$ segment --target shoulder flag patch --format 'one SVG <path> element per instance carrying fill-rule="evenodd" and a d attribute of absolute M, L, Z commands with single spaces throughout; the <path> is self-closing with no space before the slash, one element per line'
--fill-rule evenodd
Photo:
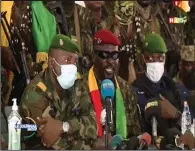
<path fill-rule="evenodd" d="M 44 92 L 48 89 L 47 88 L 44 83 L 40 82 L 36 85 Z"/>

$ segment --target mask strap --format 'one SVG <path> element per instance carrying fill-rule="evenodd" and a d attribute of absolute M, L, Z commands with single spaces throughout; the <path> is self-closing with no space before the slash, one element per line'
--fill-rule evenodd
<path fill-rule="evenodd" d="M 61 66 L 55 59 L 54 57 L 53 59 L 57 65 Z"/>
<path fill-rule="evenodd" d="M 61 65 L 54 59 L 56 58 L 52 58 L 56 64 L 60 66 L 61 68 Z M 57 76 L 58 76 L 54 69 L 53 70 L 54 74 Z"/>
<path fill-rule="evenodd" d="M 52 70 L 56 76 L 58 76 L 55 71 L 54 69 Z"/>

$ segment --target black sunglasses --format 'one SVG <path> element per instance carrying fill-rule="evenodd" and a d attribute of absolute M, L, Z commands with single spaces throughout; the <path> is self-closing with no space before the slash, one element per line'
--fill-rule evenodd
<path fill-rule="evenodd" d="M 102 59 L 106 59 L 110 58 L 114 60 L 117 60 L 119 57 L 119 52 L 114 52 L 100 51 L 95 51 L 96 55 L 98 55 L 98 57 L 100 57 Z"/>

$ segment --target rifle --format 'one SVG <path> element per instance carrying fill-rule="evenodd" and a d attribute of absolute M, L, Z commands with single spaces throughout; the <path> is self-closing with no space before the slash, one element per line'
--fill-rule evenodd
<path fill-rule="evenodd" d="M 19 75 L 24 74 L 26 79 L 26 84 L 30 83 L 30 77 L 28 68 L 26 60 L 25 49 L 24 51 L 23 47 L 21 51 L 15 51 L 15 47 L 17 50 L 17 45 L 15 41 L 13 39 L 12 41 L 11 33 L 11 29 L 9 24 L 8 23 L 6 16 L 7 11 L 3 12 L 1 12 L 1 23 L 7 39 L 9 44 L 9 46 L 11 49 L 13 53 L 15 58 L 16 58 L 16 61 L 20 63 L 21 60 L 22 65 L 19 65 L 19 67 L 17 67 L 17 73 L 18 71 Z M 18 35 L 16 33 L 15 35 L 16 37 L 19 41 L 20 43 L 20 39 Z M 8 32 L 7 30 L 8 28 Z M 19 47 L 18 49 L 20 49 Z M 22 71 L 21 69 L 22 67 Z"/>
<path fill-rule="evenodd" d="M 51 13 L 55 16 L 56 20 L 59 30 L 59 32 L 65 35 L 69 35 L 70 37 L 69 29 L 68 31 L 68 26 L 65 14 L 62 3 L 61 1 L 51 1 L 47 3 L 46 6 Z"/>
<path fill-rule="evenodd" d="M 162 21 L 164 26 L 167 31 L 167 32 L 171 39 L 173 43 L 176 47 L 177 49 L 178 47 L 180 51 L 182 48 L 176 41 L 175 37 L 173 36 L 167 23 L 167 21 L 165 21 L 162 11 L 160 7 L 158 7 L 158 14 Z"/>

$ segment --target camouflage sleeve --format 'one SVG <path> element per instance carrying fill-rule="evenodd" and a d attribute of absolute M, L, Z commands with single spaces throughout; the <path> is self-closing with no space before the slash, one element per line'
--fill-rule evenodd
<path fill-rule="evenodd" d="M 48 105 L 47 100 L 41 93 L 37 92 L 37 91 L 32 84 L 29 84 L 26 88 L 23 94 L 20 102 L 19 109 L 20 114 L 24 120 L 28 123 L 29 123 L 29 120 L 25 118 L 28 117 L 29 117 L 36 121 L 37 117 L 41 117 L 43 112 Z"/>
<path fill-rule="evenodd" d="M 72 133 L 76 134 L 83 139 L 96 139 L 97 137 L 97 127 L 95 115 L 92 103 L 91 104 L 89 93 L 88 95 L 87 91 L 83 91 L 80 98 L 80 114 L 79 118 L 73 118 L 73 119 L 68 121 L 72 130 Z"/>
<path fill-rule="evenodd" d="M 127 111 L 126 115 L 127 113 L 127 125 L 128 135 L 129 137 L 134 136 L 136 136 L 140 134 L 141 133 L 141 129 L 140 122 L 139 113 L 137 105 L 137 100 L 138 102 L 136 94 L 133 92 L 132 87 L 128 87 L 130 88 L 126 89 L 130 91 L 127 91 L 127 100 L 125 100 L 126 104 L 127 108 L 128 107 Z"/>

